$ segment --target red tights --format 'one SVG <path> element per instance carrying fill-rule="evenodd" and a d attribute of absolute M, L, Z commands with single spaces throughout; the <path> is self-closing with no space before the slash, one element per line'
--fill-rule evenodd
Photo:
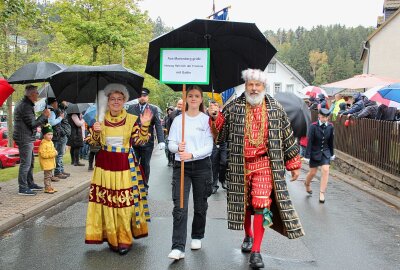
<path fill-rule="evenodd" d="M 253 243 L 252 252 L 260 252 L 260 249 L 265 229 L 263 226 L 263 215 L 261 214 L 254 214 L 253 226 L 254 234 L 254 238 L 253 236 L 253 232 L 251 228 L 251 211 L 246 211 L 246 213 L 244 223 L 244 227 L 246 236 L 253 237 L 254 239 Z"/>

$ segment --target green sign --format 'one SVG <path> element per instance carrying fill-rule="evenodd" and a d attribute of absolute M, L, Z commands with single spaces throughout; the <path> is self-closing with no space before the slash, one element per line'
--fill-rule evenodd
<path fill-rule="evenodd" d="M 168 84 L 209 84 L 210 64 L 210 48 L 160 48 L 160 82 Z"/>

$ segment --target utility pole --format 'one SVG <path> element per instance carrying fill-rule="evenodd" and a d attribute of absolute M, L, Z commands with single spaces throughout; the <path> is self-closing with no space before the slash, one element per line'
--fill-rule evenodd
<path fill-rule="evenodd" d="M 124 48 L 122 48 L 121 55 L 121 59 L 122 57 L 121 61 L 121 65 L 124 66 Z"/>

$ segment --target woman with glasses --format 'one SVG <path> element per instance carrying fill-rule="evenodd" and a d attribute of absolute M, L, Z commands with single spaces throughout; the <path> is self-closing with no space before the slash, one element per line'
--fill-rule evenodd
<path fill-rule="evenodd" d="M 152 115 L 151 111 L 147 108 L 140 116 L 141 126 L 136 124 L 137 116 L 128 114 L 123 107 L 124 103 L 129 100 L 129 94 L 126 87 L 121 84 L 109 84 L 99 94 L 99 121 L 94 123 L 91 132 L 90 143 L 100 145 L 101 149 L 97 153 L 94 170 L 91 182 L 86 223 L 86 234 L 85 243 L 90 244 L 100 244 L 107 241 L 110 249 L 117 252 L 121 255 L 127 254 L 132 245 L 133 238 L 147 237 L 148 232 L 147 223 L 150 219 L 146 192 L 142 178 L 132 147 L 134 145 L 140 145 L 148 141 L 149 137 L 148 129 Z"/>

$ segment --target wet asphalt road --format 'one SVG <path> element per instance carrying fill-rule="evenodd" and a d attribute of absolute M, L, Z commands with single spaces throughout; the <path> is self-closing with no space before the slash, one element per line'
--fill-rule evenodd
<path fill-rule="evenodd" d="M 226 213 L 226 192 L 220 189 L 217 194 L 210 196 L 206 233 L 202 250 L 192 251 L 187 247 L 185 259 L 173 262 L 167 258 L 171 245 L 172 226 L 171 177 L 172 169 L 166 166 L 166 161 L 163 151 L 156 150 L 153 156 L 149 195 L 149 201 L 152 218 L 149 237 L 135 241 L 132 250 L 124 257 L 110 251 L 106 245 L 85 245 L 84 240 L 87 197 L 87 192 L 82 193 L 66 202 L 56 206 L 34 219 L 22 224 L 0 239 L 0 269 L 140 269 L 248 269 L 248 255 L 241 253 L 240 246 L 244 232 L 227 230 Z M 303 183 L 305 172 L 304 170 L 298 182 L 289 183 L 290 193 L 303 224 L 306 234 L 302 239 L 290 240 L 271 230 L 267 230 L 263 241 L 262 252 L 266 269 L 400 269 L 400 218 L 399 211 L 370 195 L 334 178 L 330 179 L 325 205 L 319 203 L 317 193 L 319 185 L 317 181 L 311 184 L 316 195 L 310 197 L 305 194 Z M 188 245 L 190 245 L 190 222 L 188 228 Z"/>

